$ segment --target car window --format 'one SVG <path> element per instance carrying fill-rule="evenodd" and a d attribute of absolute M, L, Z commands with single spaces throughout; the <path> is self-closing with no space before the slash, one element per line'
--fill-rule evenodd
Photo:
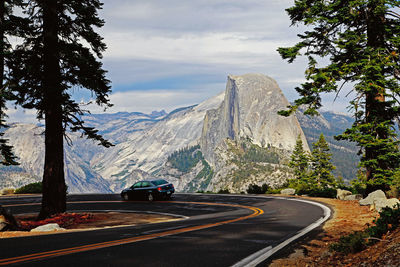
<path fill-rule="evenodd" d="M 134 188 L 138 188 L 142 187 L 142 182 L 138 182 L 136 183 L 131 187 Z"/>
<path fill-rule="evenodd" d="M 152 181 L 153 184 L 157 186 L 160 185 L 165 184 L 169 183 L 168 182 L 162 179 L 158 180 Z"/>
<path fill-rule="evenodd" d="M 142 182 L 142 187 L 150 187 L 153 185 L 149 182 Z"/>

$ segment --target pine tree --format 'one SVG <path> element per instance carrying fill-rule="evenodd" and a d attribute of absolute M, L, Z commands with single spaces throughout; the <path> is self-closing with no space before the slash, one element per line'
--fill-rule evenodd
<path fill-rule="evenodd" d="M 331 162 L 331 158 L 332 154 L 329 153 L 330 149 L 328 144 L 325 139 L 323 134 L 321 133 L 318 141 L 313 144 L 313 149 L 311 153 L 311 173 L 312 181 L 313 179 L 318 187 L 326 188 L 331 186 L 333 188 L 336 184 L 335 178 L 331 172 L 336 168 Z"/>
<path fill-rule="evenodd" d="M 99 60 L 106 46 L 99 35 L 95 32 L 94 27 L 103 27 L 104 21 L 98 17 L 97 11 L 103 6 L 98 0 L 37 0 L 28 2 L 28 7 L 26 13 L 31 23 L 31 30 L 29 38 L 25 38 L 23 44 L 18 46 L 15 52 L 20 60 L 13 60 L 10 64 L 13 90 L 17 92 L 18 102 L 25 108 L 35 108 L 38 112 L 38 119 L 45 119 L 45 158 L 43 180 L 43 190 L 42 205 L 39 218 L 45 218 L 49 216 L 66 210 L 66 187 L 64 175 L 64 162 L 63 139 L 67 130 L 74 132 L 79 131 L 87 137 L 96 140 L 106 148 L 112 145 L 93 128 L 85 126 L 82 116 L 85 112 L 78 103 L 74 101 L 71 95 L 71 90 L 77 90 L 81 88 L 89 89 L 95 97 L 95 102 L 99 105 L 106 107 L 111 106 L 108 97 L 110 90 L 110 81 L 105 77 L 106 71 L 102 69 L 102 64 Z"/>
<path fill-rule="evenodd" d="M 300 136 L 298 136 L 295 147 L 292 153 L 291 158 L 289 165 L 293 170 L 295 177 L 299 180 L 304 180 L 304 181 L 308 179 L 309 157 L 307 152 L 305 151 L 303 147 L 303 143 Z"/>
<path fill-rule="evenodd" d="M 4 131 L 8 126 L 5 119 L 7 116 L 5 112 L 7 110 L 6 101 L 10 101 L 13 100 L 12 94 L 9 90 L 7 81 L 6 62 L 13 56 L 12 49 L 7 37 L 12 36 L 22 37 L 25 33 L 24 28 L 27 22 L 26 20 L 13 14 L 13 8 L 22 7 L 23 5 L 22 1 L 18 0 L 2 0 L 0 6 L 0 82 L 0 156 L 0 164 L 8 166 L 9 165 L 18 165 L 16 158 L 12 151 L 12 146 L 8 145 L 8 140 L 4 138 Z"/>
<path fill-rule="evenodd" d="M 302 23 L 309 27 L 304 33 L 297 36 L 302 40 L 293 47 L 277 49 L 282 57 L 292 63 L 302 52 L 308 59 L 308 67 L 306 71 L 307 81 L 296 89 L 300 96 L 288 110 L 279 113 L 286 116 L 302 105 L 307 105 L 306 114 L 315 115 L 321 106 L 321 94 L 333 92 L 340 93 L 342 88 L 346 83 L 351 84 L 355 97 L 349 103 L 355 119 L 354 124 L 336 139 L 356 142 L 360 148 L 361 159 L 360 168 L 366 168 L 367 192 L 378 188 L 387 189 L 392 179 L 395 170 L 399 167 L 400 161 L 399 143 L 396 139 L 394 130 L 395 120 L 400 114 L 398 102 L 400 90 L 399 82 L 400 78 L 400 15 L 393 10 L 400 7 L 400 1 L 390 0 L 338 0 L 334 1 L 314 0 L 296 0 L 293 7 L 286 9 L 294 26 Z M 318 65 L 321 59 L 325 61 Z M 326 58 L 331 62 L 326 64 Z"/>

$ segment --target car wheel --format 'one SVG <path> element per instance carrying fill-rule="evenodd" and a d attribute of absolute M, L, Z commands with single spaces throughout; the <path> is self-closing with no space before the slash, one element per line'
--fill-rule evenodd
<path fill-rule="evenodd" d="M 149 193 L 147 198 L 149 202 L 150 201 L 153 201 L 154 199 L 154 197 L 152 193 Z"/>
<path fill-rule="evenodd" d="M 129 197 L 127 193 L 126 193 L 122 195 L 123 200 L 128 201 L 129 199 Z"/>

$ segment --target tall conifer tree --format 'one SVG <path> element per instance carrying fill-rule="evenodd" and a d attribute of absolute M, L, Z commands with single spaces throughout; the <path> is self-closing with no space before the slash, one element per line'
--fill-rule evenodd
<path fill-rule="evenodd" d="M 356 142 L 360 148 L 361 159 L 360 167 L 366 170 L 367 192 L 380 188 L 387 189 L 392 179 L 395 170 L 399 167 L 400 161 L 399 143 L 395 137 L 394 129 L 395 119 L 400 116 L 399 100 L 400 88 L 399 84 L 400 76 L 400 16 L 395 10 L 400 7 L 400 0 L 296 0 L 293 7 L 286 9 L 294 26 L 302 23 L 309 27 L 304 33 L 299 34 L 300 42 L 293 47 L 277 49 L 281 56 L 291 62 L 302 53 L 308 58 L 308 67 L 306 71 L 307 81 L 296 89 L 300 96 L 288 110 L 280 113 L 287 116 L 301 105 L 307 105 L 306 114 L 316 114 L 318 109 L 321 105 L 321 94 L 332 92 L 339 94 L 344 84 L 351 84 L 355 97 L 350 102 L 355 120 L 353 125 L 337 138 Z M 330 64 L 318 64 L 321 58 L 330 60 Z"/>
<path fill-rule="evenodd" d="M 12 49 L 7 37 L 12 36 L 24 37 L 26 28 L 27 21 L 20 17 L 13 15 L 13 9 L 24 6 L 22 0 L 1 0 L 0 3 L 0 78 L 0 156 L 0 164 L 7 165 L 18 165 L 16 158 L 12 151 L 12 146 L 8 145 L 8 140 L 4 138 L 4 129 L 8 127 L 6 123 L 6 102 L 14 99 L 8 87 L 8 78 L 6 64 L 9 59 L 14 56 Z"/>
<path fill-rule="evenodd" d="M 292 153 L 290 163 L 289 161 L 289 166 L 293 169 L 295 177 L 300 180 L 304 181 L 308 179 L 309 157 L 308 153 L 304 150 L 303 145 L 303 143 L 300 136 L 298 136 L 295 147 Z"/>
<path fill-rule="evenodd" d="M 110 90 L 110 81 L 105 77 L 106 71 L 102 69 L 102 64 L 99 60 L 106 46 L 94 27 L 103 27 L 104 21 L 98 17 L 98 11 L 102 6 L 99 0 L 37 0 L 29 2 L 27 13 L 31 22 L 32 31 L 30 37 L 25 39 L 16 52 L 21 60 L 12 61 L 11 68 L 13 80 L 13 88 L 18 94 L 18 103 L 25 108 L 35 108 L 38 112 L 38 119 L 45 119 L 45 158 L 43 180 L 43 190 L 42 205 L 39 218 L 44 218 L 66 210 L 66 189 L 64 173 L 64 161 L 63 138 L 67 130 L 79 131 L 87 137 L 97 140 L 102 145 L 108 147 L 112 144 L 99 135 L 95 129 L 85 126 L 81 116 L 86 112 L 74 101 L 71 95 L 71 90 L 83 88 L 89 89 L 95 97 L 95 102 L 105 107 L 111 106 L 108 97 Z"/>
<path fill-rule="evenodd" d="M 311 172 L 312 170 L 311 176 L 316 183 L 317 187 L 321 187 L 326 188 L 330 186 L 335 186 L 336 184 L 335 178 L 331 172 L 336 168 L 331 162 L 331 158 L 332 154 L 329 153 L 330 149 L 328 144 L 325 139 L 323 134 L 321 133 L 318 141 L 313 144 L 313 149 L 311 153 Z"/>

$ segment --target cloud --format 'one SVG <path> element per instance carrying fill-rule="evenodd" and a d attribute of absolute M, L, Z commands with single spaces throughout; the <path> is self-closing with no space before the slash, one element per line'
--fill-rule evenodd
<path fill-rule="evenodd" d="M 298 95 L 293 89 L 300 84 L 295 81 L 303 81 L 306 62 L 301 58 L 291 65 L 283 60 L 276 51 L 278 47 L 294 45 L 297 41 L 297 34 L 303 27 L 290 27 L 290 19 L 284 10 L 293 4 L 293 0 L 271 0 L 267 1 L 255 0 L 242 1 L 232 0 L 201 0 L 183 1 L 177 0 L 165 1 L 159 0 L 137 1 L 107 0 L 101 13 L 106 22 L 102 33 L 109 48 L 104 57 L 105 66 L 113 83 L 114 93 L 131 91 L 184 89 L 188 91 L 195 91 L 199 88 L 209 88 L 208 83 L 224 83 L 228 74 L 263 73 L 277 80 L 289 100 L 295 99 Z M 208 97 L 212 93 L 204 91 Z M 187 102 L 182 99 L 182 104 Z"/>
<path fill-rule="evenodd" d="M 296 35 L 305 29 L 300 26 L 290 27 L 290 20 L 284 9 L 293 5 L 293 0 L 192 0 L 188 1 L 176 0 L 104 0 L 104 8 L 100 12 L 100 16 L 105 19 L 105 26 L 98 30 L 108 47 L 103 57 L 104 67 L 108 72 L 108 77 L 112 82 L 112 93 L 110 97 L 115 106 L 108 111 L 136 111 L 149 112 L 162 109 L 170 110 L 174 108 L 198 103 L 225 89 L 226 76 L 230 74 L 239 75 L 247 73 L 262 73 L 274 78 L 290 101 L 298 97 L 294 89 L 304 80 L 304 71 L 307 65 L 304 59 L 296 60 L 293 64 L 289 64 L 280 57 L 276 50 L 278 47 L 294 45 L 298 40 Z M 91 97 L 90 93 L 79 90 L 73 94 L 76 100 L 83 99 L 87 101 Z M 14 118 L 22 118 L 24 113 L 18 112 Z"/>
<path fill-rule="evenodd" d="M 6 118 L 6 123 L 20 122 L 23 123 L 37 123 L 38 121 L 36 118 L 36 110 L 28 110 L 20 108 L 16 108 L 10 104 L 9 106 L 8 104 L 8 108 L 6 111 L 8 118 Z"/>
<path fill-rule="evenodd" d="M 281 35 L 280 28 L 284 26 L 286 27 L 291 23 L 285 13 L 284 9 L 292 5 L 294 1 L 288 0 L 271 0 L 267 1 L 255 0 L 248 0 L 244 1 L 234 0 L 194 0 L 190 1 L 172 0 L 167 1 L 159 0 L 136 1 L 106 0 L 102 14 L 106 21 L 105 31 L 145 32 L 150 36 L 156 35 L 171 36 L 179 36 L 188 33 L 220 32 L 224 33 L 229 32 L 242 32 L 255 34 L 264 36 Z"/>
<path fill-rule="evenodd" d="M 293 45 L 296 41 L 299 28 L 289 27 L 290 21 L 284 9 L 293 4 L 291 0 L 271 0 L 267 1 L 255 0 L 242 1 L 232 0 L 196 0 L 188 1 L 172 0 L 168 1 L 158 0 L 138 1 L 106 0 L 101 14 L 107 22 L 101 32 L 108 47 L 104 58 L 105 66 L 109 71 L 109 76 L 113 83 L 115 92 L 121 90 L 121 86 L 130 84 L 134 87 L 139 82 L 168 77 L 180 77 L 200 75 L 206 77 L 220 75 L 219 79 L 225 79 L 226 74 L 230 73 L 241 74 L 252 72 L 258 72 L 267 74 L 273 77 L 279 77 L 278 82 L 283 82 L 286 76 L 299 78 L 303 76 L 302 68 L 292 68 L 284 61 L 280 57 L 276 51 L 277 47 Z"/>
<path fill-rule="evenodd" d="M 194 63 L 205 63 L 212 64 L 220 62 L 225 62 L 231 64 L 248 63 L 240 61 L 244 58 L 254 58 L 255 56 L 276 54 L 277 47 L 284 46 L 287 42 L 280 40 L 269 40 L 252 39 L 238 33 L 232 32 L 228 33 L 185 34 L 179 37 L 151 36 L 147 36 L 142 34 L 118 33 L 110 33 L 105 37 L 110 40 L 109 45 L 109 50 L 105 55 L 110 58 L 117 59 L 124 59 L 128 58 L 139 59 L 156 59 L 162 61 L 178 62 L 183 61 Z"/>

